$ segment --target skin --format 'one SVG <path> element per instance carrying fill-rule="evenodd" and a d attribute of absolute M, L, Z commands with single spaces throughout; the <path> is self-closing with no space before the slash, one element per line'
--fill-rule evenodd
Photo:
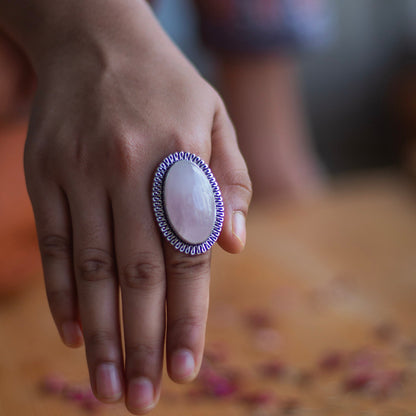
<path fill-rule="evenodd" d="M 251 187 L 245 163 L 238 148 L 234 130 L 221 99 L 177 49 L 160 27 L 145 1 L 88 0 L 57 1 L 45 0 L 0 0 L 0 24 L 29 57 L 37 76 L 37 87 L 25 151 L 25 174 L 36 221 L 49 305 L 62 339 L 69 346 L 80 346 L 84 340 L 92 388 L 99 399 L 105 402 L 116 402 L 124 398 L 128 409 L 134 414 L 146 413 L 155 406 L 159 398 L 164 346 L 166 342 L 167 366 L 170 377 L 180 383 L 192 380 L 198 373 L 202 358 L 209 297 L 210 254 L 192 257 L 177 252 L 161 238 L 152 212 L 150 190 L 155 168 L 166 155 L 181 150 L 197 154 L 209 164 L 222 190 L 225 207 L 225 220 L 219 243 L 227 251 L 238 254 L 245 245 L 245 218 L 251 197 Z M 121 292 L 123 319 L 119 320 L 119 288 Z M 124 325 L 124 352 L 121 340 L 121 325 Z"/>

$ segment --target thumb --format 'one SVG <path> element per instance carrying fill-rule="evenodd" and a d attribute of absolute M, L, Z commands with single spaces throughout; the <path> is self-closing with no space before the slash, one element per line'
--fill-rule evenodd
<path fill-rule="evenodd" d="M 224 104 L 221 101 L 214 117 L 212 133 L 212 137 L 211 168 L 216 178 L 222 194 L 225 209 L 224 222 L 221 234 L 218 241 L 221 247 L 225 250 L 231 253 L 238 253 L 242 251 L 245 245 L 246 239 L 246 219 L 252 195 L 252 190 L 251 183 L 246 165 L 238 146 L 235 130 L 225 108 Z"/>

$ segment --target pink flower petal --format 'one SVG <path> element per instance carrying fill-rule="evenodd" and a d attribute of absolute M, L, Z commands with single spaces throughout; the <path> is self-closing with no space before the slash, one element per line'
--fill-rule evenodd
<path fill-rule="evenodd" d="M 61 394 L 67 385 L 67 384 L 66 380 L 62 377 L 57 375 L 47 375 L 41 382 L 41 388 L 43 392 L 50 394 Z"/>
<path fill-rule="evenodd" d="M 273 391 L 265 390 L 256 391 L 243 394 L 239 399 L 245 404 L 251 406 L 265 406 L 270 405 L 276 403 L 277 399 L 276 395 Z"/>
<path fill-rule="evenodd" d="M 336 351 L 331 351 L 333 352 L 329 352 L 322 357 L 319 363 L 319 366 L 321 370 L 329 372 L 329 371 L 333 371 L 337 370 L 341 368 L 344 362 L 344 355 L 342 352 Z"/>
<path fill-rule="evenodd" d="M 278 360 L 271 360 L 269 361 L 264 363 L 259 366 L 258 369 L 261 375 L 266 378 L 280 378 L 286 374 L 287 372 L 287 366 L 282 361 Z"/>

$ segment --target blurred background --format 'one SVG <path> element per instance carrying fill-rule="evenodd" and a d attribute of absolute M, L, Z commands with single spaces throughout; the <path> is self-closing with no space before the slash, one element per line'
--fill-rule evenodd
<path fill-rule="evenodd" d="M 416 72 L 415 67 L 416 43 L 416 3 L 412 0 L 398 0 L 393 2 L 388 0 L 332 0 L 328 5 L 331 22 L 330 33 L 324 44 L 298 52 L 301 68 L 301 80 L 306 107 L 317 149 L 330 173 L 337 173 L 366 168 L 397 165 L 402 159 L 405 122 L 409 116 L 406 112 L 411 105 L 409 96 L 414 97 Z M 192 0 L 167 0 L 157 2 L 156 12 L 163 26 L 191 60 L 196 63 L 202 73 L 215 83 L 215 65 L 212 54 L 204 46 L 198 37 L 197 18 Z"/>

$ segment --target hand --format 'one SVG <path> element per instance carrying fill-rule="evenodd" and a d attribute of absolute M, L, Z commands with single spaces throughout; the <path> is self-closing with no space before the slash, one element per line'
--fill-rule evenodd
<path fill-rule="evenodd" d="M 160 161 L 170 153 L 183 150 L 197 154 L 209 164 L 222 190 L 225 208 L 225 220 L 219 243 L 225 250 L 235 253 L 241 251 L 245 243 L 245 218 L 251 196 L 250 182 L 245 164 L 238 148 L 234 130 L 219 96 L 203 79 L 168 39 L 144 3 L 133 1 L 130 8 L 116 6 L 90 19 L 76 31 L 77 35 L 49 52 L 43 52 L 37 63 L 38 87 L 25 152 L 25 168 L 28 188 L 35 214 L 50 309 L 63 340 L 68 346 L 79 346 L 84 338 L 92 387 L 97 397 L 104 402 L 118 401 L 125 393 L 127 409 L 138 415 L 154 407 L 159 397 L 163 358 L 165 325 L 167 329 L 166 349 L 168 374 L 175 382 L 187 382 L 197 375 L 202 359 L 209 296 L 210 254 L 192 257 L 179 253 L 161 238 L 152 210 L 150 192 L 154 172 Z M 121 292 L 125 353 L 125 369 L 123 362 L 118 298 L 119 287 Z M 165 324 L 165 301 L 167 309 Z"/>

